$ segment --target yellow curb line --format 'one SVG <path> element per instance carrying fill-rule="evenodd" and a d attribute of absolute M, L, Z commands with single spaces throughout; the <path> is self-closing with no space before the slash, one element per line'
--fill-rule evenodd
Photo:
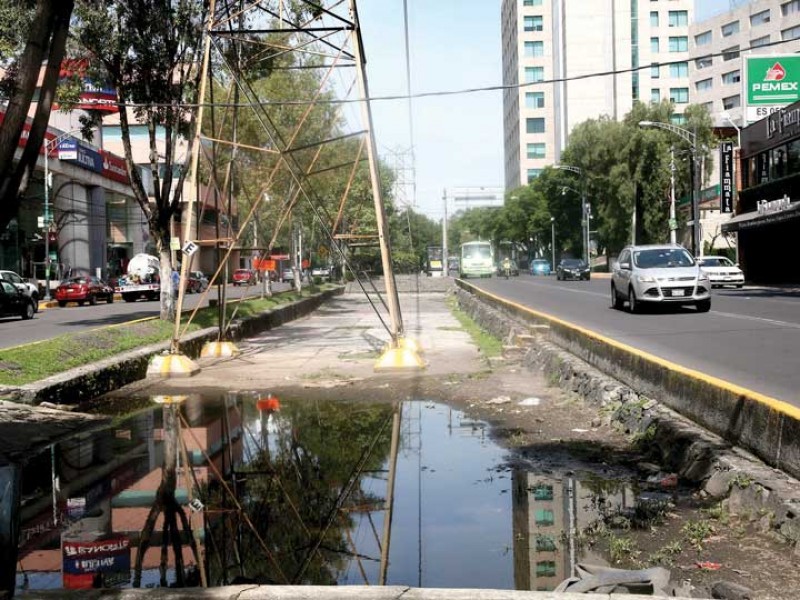
<path fill-rule="evenodd" d="M 555 323 L 615 348 L 629 353 L 673 371 L 739 396 L 743 396 L 765 405 L 796 420 L 800 420 L 800 408 L 783 401 L 732 383 L 722 379 L 691 369 L 607 337 L 594 331 L 546 313 L 535 310 L 505 299 L 467 283 L 463 283 L 482 295 L 489 297 L 498 302 L 530 315 Z"/>

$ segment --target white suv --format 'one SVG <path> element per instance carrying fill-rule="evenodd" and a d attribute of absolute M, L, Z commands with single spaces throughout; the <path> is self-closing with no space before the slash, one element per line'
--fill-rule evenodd
<path fill-rule="evenodd" d="M 627 299 L 631 312 L 638 312 L 645 303 L 693 304 L 699 312 L 709 312 L 711 304 L 710 294 L 711 284 L 707 273 L 701 270 L 691 254 L 680 245 L 642 245 L 623 248 L 613 269 L 611 281 L 611 294 L 612 306 L 620 310 Z"/>

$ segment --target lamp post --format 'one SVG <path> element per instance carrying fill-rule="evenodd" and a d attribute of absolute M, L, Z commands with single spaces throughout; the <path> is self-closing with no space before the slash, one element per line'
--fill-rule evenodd
<path fill-rule="evenodd" d="M 551 217 L 552 239 L 551 245 L 552 261 L 552 270 L 555 271 L 556 264 L 555 259 L 556 254 L 555 253 L 555 217 Z"/>
<path fill-rule="evenodd" d="M 82 131 L 78 128 L 61 134 L 50 140 L 43 141 L 44 153 L 44 207 L 45 247 L 45 293 L 43 301 L 51 301 L 50 288 L 50 265 L 49 242 L 50 225 L 49 198 L 50 177 L 49 166 L 49 154 L 53 146 L 65 139 L 74 133 Z"/>
<path fill-rule="evenodd" d="M 586 199 L 586 184 L 583 170 L 579 167 L 568 165 L 559 164 L 554 166 L 556 169 L 569 171 L 578 175 L 581 179 L 581 191 L 579 192 L 567 186 L 562 187 L 562 195 L 564 195 L 564 190 L 567 189 L 579 194 L 581 201 L 581 240 L 583 247 L 583 254 L 586 264 L 589 265 L 589 246 L 588 241 L 589 219 L 590 207 Z"/>
<path fill-rule="evenodd" d="M 729 123 L 736 130 L 737 134 L 737 147 L 741 148 L 741 131 L 740 127 L 735 124 L 730 115 L 726 110 L 719 114 L 721 118 Z"/>
<path fill-rule="evenodd" d="M 700 240 L 699 205 L 699 198 L 698 189 L 699 179 L 697 171 L 697 138 L 696 133 L 675 125 L 668 123 L 649 121 L 640 121 L 638 126 L 646 128 L 650 127 L 664 129 L 682 138 L 690 145 L 691 155 L 691 170 L 692 210 L 692 252 L 694 256 L 698 256 L 698 253 L 702 251 Z"/>

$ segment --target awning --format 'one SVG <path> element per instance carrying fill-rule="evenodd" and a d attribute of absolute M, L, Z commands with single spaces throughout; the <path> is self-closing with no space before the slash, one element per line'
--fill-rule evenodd
<path fill-rule="evenodd" d="M 721 225 L 721 229 L 723 233 L 731 233 L 784 222 L 793 219 L 800 218 L 800 202 L 795 202 L 788 208 L 780 211 L 761 213 L 757 211 L 753 211 L 735 216 Z"/>

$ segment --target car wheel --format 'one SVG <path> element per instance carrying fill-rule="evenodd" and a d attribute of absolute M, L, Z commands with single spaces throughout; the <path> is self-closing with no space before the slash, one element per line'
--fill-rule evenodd
<path fill-rule="evenodd" d="M 66 306 L 67 304 L 67 302 L 65 301 L 58 301 L 58 306 L 62 308 Z"/>
<path fill-rule="evenodd" d="M 34 305 L 32 301 L 27 302 L 21 316 L 23 320 L 28 320 L 32 319 L 35 313 Z"/>
<path fill-rule="evenodd" d="M 113 292 L 109 294 L 107 298 L 107 302 L 108 304 L 112 304 L 114 301 L 114 294 Z"/>
<path fill-rule="evenodd" d="M 39 310 L 39 297 L 37 293 L 33 293 L 31 297 L 32 300 L 34 305 L 34 312 L 38 312 Z"/>
<path fill-rule="evenodd" d="M 95 294 L 91 294 L 88 299 L 89 304 L 93 306 L 97 304 L 97 298 Z"/>
<path fill-rule="evenodd" d="M 620 297 L 618 293 L 614 284 L 612 282 L 611 287 L 611 304 L 613 308 L 617 310 L 621 310 L 623 306 L 623 301 Z"/>
<path fill-rule="evenodd" d="M 83 306 L 85 302 L 84 300 L 79 300 L 81 301 L 77 301 L 77 303 L 79 306 Z"/>
<path fill-rule="evenodd" d="M 636 313 L 640 311 L 640 307 L 634 291 L 633 287 L 630 287 L 628 295 L 629 311 L 632 313 Z"/>
<path fill-rule="evenodd" d="M 743 284 L 738 284 L 734 287 L 737 289 L 741 289 L 743 288 Z"/>
<path fill-rule="evenodd" d="M 704 301 L 699 301 L 696 303 L 696 307 L 698 312 L 708 312 L 710 309 L 711 305 L 711 301 L 709 300 L 702 300 Z"/>

